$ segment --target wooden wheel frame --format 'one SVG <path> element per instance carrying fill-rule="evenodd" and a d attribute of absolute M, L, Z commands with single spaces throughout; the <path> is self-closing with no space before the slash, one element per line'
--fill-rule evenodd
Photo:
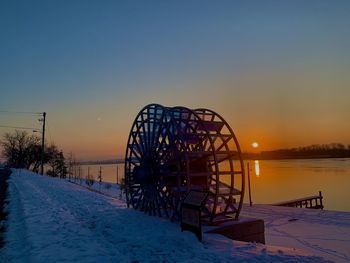
<path fill-rule="evenodd" d="M 157 104 L 151 104 L 146 106 L 138 113 L 132 125 L 127 144 L 125 158 L 125 187 L 128 206 L 143 211 L 148 214 L 168 217 L 174 220 L 179 218 L 180 204 L 187 193 L 191 190 L 198 190 L 207 191 L 209 195 L 202 216 L 203 221 L 213 222 L 230 218 L 238 219 L 239 214 L 242 207 L 245 186 L 244 165 L 239 144 L 237 139 L 228 123 L 218 114 L 211 110 L 205 109 L 198 109 L 192 110 L 185 107 L 167 107 Z"/>

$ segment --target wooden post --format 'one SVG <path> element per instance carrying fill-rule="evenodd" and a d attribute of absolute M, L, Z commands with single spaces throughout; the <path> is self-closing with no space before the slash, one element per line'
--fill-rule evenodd
<path fill-rule="evenodd" d="M 102 175 L 102 168 L 100 165 L 99 174 L 99 190 L 101 193 L 101 189 Z"/>
<path fill-rule="evenodd" d="M 119 178 L 118 169 L 118 164 L 117 166 L 116 169 L 117 167 L 116 172 L 116 177 L 117 175 L 116 180 L 117 185 L 119 183 L 119 179 L 118 176 Z"/>
<path fill-rule="evenodd" d="M 322 193 L 323 192 L 319 191 L 319 195 L 320 199 L 319 197 L 320 201 L 320 205 L 322 210 L 323 210 L 323 206 L 324 208 L 323 203 L 323 198 Z"/>
<path fill-rule="evenodd" d="M 102 181 L 102 168 L 100 165 L 99 174 L 99 183 L 103 182 Z"/>
<path fill-rule="evenodd" d="M 249 197 L 249 202 L 250 206 L 252 206 L 251 191 L 250 176 L 250 171 L 249 162 L 247 162 L 248 179 L 248 183 Z"/>

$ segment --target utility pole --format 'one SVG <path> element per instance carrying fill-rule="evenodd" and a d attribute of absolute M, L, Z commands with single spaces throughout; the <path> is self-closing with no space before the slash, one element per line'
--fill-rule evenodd
<path fill-rule="evenodd" d="M 41 151 L 42 149 L 41 154 L 41 173 L 43 176 L 44 172 L 44 158 L 45 148 L 44 150 L 45 142 L 44 144 L 45 140 L 45 128 L 46 116 L 46 112 L 43 112 L 43 117 L 42 122 L 43 120 L 42 133 L 42 143 L 41 147 L 42 145 Z"/>

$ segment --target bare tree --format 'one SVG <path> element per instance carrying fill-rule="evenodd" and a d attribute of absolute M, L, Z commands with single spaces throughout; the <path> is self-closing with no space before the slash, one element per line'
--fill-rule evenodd
<path fill-rule="evenodd" d="M 30 135 L 25 131 L 21 131 L 17 130 L 13 133 L 5 133 L 1 142 L 0 142 L 3 148 L 3 155 L 7 160 L 7 164 L 12 167 L 17 168 L 22 168 L 29 169 L 32 167 L 33 171 L 38 168 L 38 163 L 40 163 L 40 152 L 41 154 L 40 138 L 34 135 Z"/>
<path fill-rule="evenodd" d="M 3 148 L 3 156 L 7 159 L 7 163 L 10 167 L 19 168 L 29 169 L 35 172 L 38 172 L 41 162 L 41 151 L 42 153 L 41 139 L 37 136 L 28 134 L 28 132 L 16 130 L 14 133 L 5 133 L 0 143 Z M 44 164 L 48 164 L 49 168 L 48 174 L 54 176 L 65 177 L 67 173 L 67 169 L 65 165 L 65 160 L 62 151 L 58 150 L 57 146 L 53 145 L 45 146 Z"/>
<path fill-rule="evenodd" d="M 58 150 L 57 146 L 53 144 L 48 147 L 46 147 L 46 151 L 45 155 L 47 158 L 47 165 L 49 166 L 49 170 L 47 172 L 48 175 L 50 175 L 54 177 L 58 177 L 65 178 L 67 174 L 67 168 L 65 164 L 65 159 L 62 151 Z"/>

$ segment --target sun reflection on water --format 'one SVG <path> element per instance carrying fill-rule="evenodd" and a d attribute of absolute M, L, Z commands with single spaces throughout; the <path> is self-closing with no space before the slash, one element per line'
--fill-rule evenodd
<path fill-rule="evenodd" d="M 254 163 L 255 169 L 255 173 L 256 177 L 259 177 L 260 175 L 260 169 L 259 160 L 255 160 Z"/>

